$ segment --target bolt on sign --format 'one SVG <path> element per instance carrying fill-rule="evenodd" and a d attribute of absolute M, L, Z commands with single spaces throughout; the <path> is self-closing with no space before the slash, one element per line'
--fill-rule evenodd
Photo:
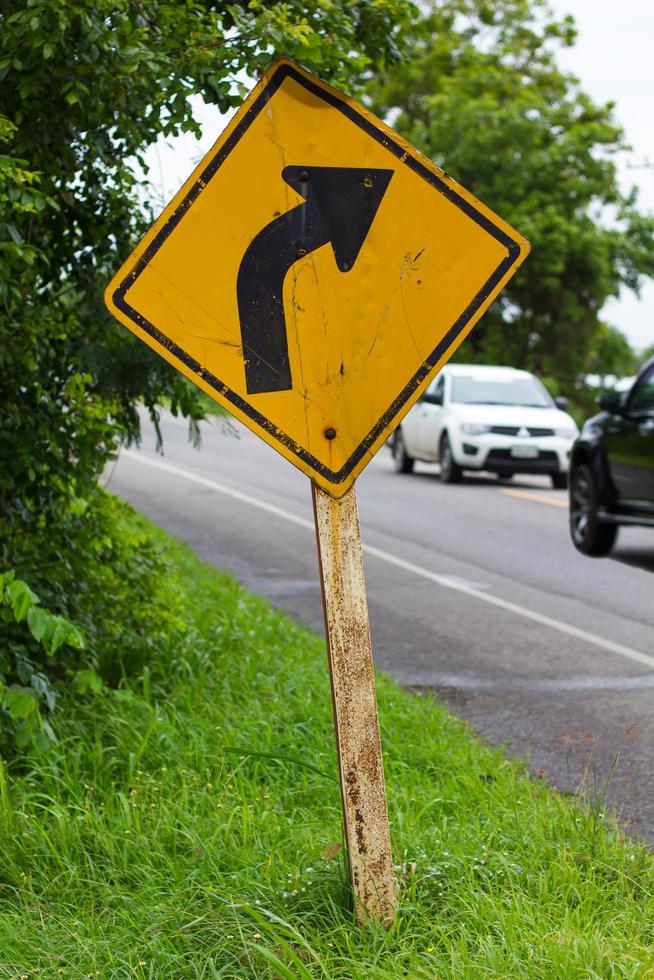
<path fill-rule="evenodd" d="M 351 878 L 361 917 L 391 918 L 394 894 L 354 481 L 526 257 L 530 247 L 524 238 L 360 104 L 284 58 L 267 70 L 220 137 L 111 282 L 106 293 L 107 306 L 116 318 L 302 471 L 312 480 Z"/>

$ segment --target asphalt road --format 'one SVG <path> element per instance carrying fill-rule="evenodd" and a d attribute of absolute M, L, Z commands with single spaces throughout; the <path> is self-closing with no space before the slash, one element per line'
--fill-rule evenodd
<path fill-rule="evenodd" d="M 654 742 L 654 532 L 637 528 L 621 529 L 617 549 L 610 559 L 590 560 L 576 554 L 568 539 L 566 493 L 552 490 L 545 478 L 517 478 L 506 486 L 489 476 L 469 479 L 459 487 L 440 484 L 435 467 L 419 466 L 413 476 L 395 474 L 388 450 L 382 450 L 358 482 L 375 663 L 410 687 L 434 689 L 458 716 L 466 718 L 484 739 L 526 759 L 532 770 L 562 788 L 600 794 L 632 833 L 654 842 L 654 790 L 652 749 Z M 232 573 L 246 586 L 318 631 L 324 629 L 308 480 L 253 435 L 239 427 L 237 439 L 217 423 L 205 428 L 200 452 L 189 445 L 185 422 L 163 418 L 165 456 L 155 455 L 153 430 L 145 424 L 142 450 L 125 452 L 107 477 L 109 488 L 188 544 L 203 558 Z"/>

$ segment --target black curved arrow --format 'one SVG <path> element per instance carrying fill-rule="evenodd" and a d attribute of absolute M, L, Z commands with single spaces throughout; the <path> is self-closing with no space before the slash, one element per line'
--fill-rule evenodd
<path fill-rule="evenodd" d="M 247 248 L 240 265 L 237 280 L 237 294 L 247 390 L 251 394 L 292 389 L 283 300 L 283 286 L 286 273 L 299 258 L 331 242 L 337 266 L 341 272 L 348 272 L 354 265 L 393 174 L 393 170 L 288 166 L 282 170 L 282 178 L 305 198 L 304 202 L 274 220 L 258 233 Z"/>

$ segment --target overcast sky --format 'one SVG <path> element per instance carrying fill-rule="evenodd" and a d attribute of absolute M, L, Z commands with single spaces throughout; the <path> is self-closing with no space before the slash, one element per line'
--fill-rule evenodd
<path fill-rule="evenodd" d="M 553 10 L 560 15 L 570 13 L 577 23 L 578 39 L 574 49 L 561 51 L 559 61 L 562 67 L 579 78 L 582 86 L 596 102 L 614 101 L 616 119 L 625 129 L 628 141 L 633 148 L 620 163 L 621 178 L 625 188 L 636 183 L 640 192 L 640 206 L 654 213 L 654 56 L 652 49 L 654 38 L 654 0 L 622 0 L 617 4 L 604 0 L 549 0 Z M 199 142 L 188 135 L 167 143 L 161 141 L 146 154 L 152 182 L 161 192 L 161 204 L 167 203 L 204 153 L 208 151 L 226 122 L 213 108 L 198 104 L 198 116 L 203 125 L 203 137 Z M 624 332 L 636 350 L 641 350 L 654 342 L 654 283 L 650 282 L 643 289 L 640 301 L 627 290 L 619 300 L 609 300 L 603 311 L 603 318 Z"/>

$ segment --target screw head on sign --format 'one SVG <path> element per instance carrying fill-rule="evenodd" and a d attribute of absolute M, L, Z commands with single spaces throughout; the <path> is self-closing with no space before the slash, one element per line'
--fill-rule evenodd
<path fill-rule="evenodd" d="M 324 435 L 327 440 L 332 440 L 336 437 L 336 431 L 333 427 L 329 427 L 324 430 Z"/>

